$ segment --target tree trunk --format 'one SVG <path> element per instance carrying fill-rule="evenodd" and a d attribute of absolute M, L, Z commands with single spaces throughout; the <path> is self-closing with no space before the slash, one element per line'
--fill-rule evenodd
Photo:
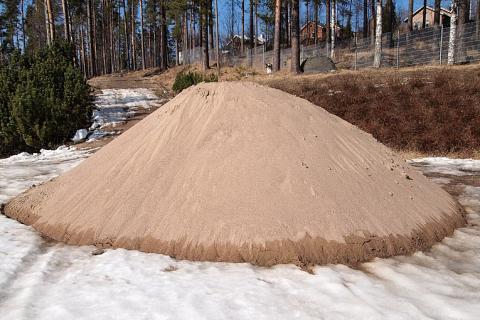
<path fill-rule="evenodd" d="M 363 5 L 363 37 L 366 38 L 368 37 L 368 0 L 364 0 Z M 412 1 L 414 0 L 409 0 Z"/>
<path fill-rule="evenodd" d="M 249 33 L 249 40 L 250 38 L 249 45 L 249 55 L 248 64 L 251 68 L 253 65 L 253 55 L 254 41 L 253 43 L 254 37 L 254 15 L 253 0 L 249 0 L 249 26 L 250 24 Z"/>
<path fill-rule="evenodd" d="M 330 0 L 326 0 L 326 7 L 325 11 L 326 21 L 325 25 L 326 29 L 326 43 L 327 49 L 328 47 L 330 42 L 331 34 L 331 23 L 330 25 L 331 17 L 331 2 Z M 329 50 L 328 48 L 327 51 L 329 54 Z"/>
<path fill-rule="evenodd" d="M 480 1 L 477 0 L 476 21 L 476 36 L 478 40 L 480 37 Z"/>
<path fill-rule="evenodd" d="M 166 14 L 165 2 L 162 0 L 160 6 L 160 17 L 161 21 L 160 26 L 161 26 L 160 35 L 160 66 L 161 70 L 166 70 L 168 66 L 168 57 L 167 36 Z"/>
<path fill-rule="evenodd" d="M 24 0 L 21 0 L 21 16 L 22 32 L 22 36 L 23 52 L 27 51 L 26 50 L 26 42 L 25 25 L 25 21 L 24 4 Z"/>
<path fill-rule="evenodd" d="M 82 24 L 80 27 L 80 39 L 79 39 L 81 43 L 81 59 L 83 68 L 84 76 L 87 77 L 88 77 L 88 70 L 86 58 L 85 47 L 84 38 L 85 40 L 84 30 L 83 32 L 84 28 Z"/>
<path fill-rule="evenodd" d="M 220 58 L 220 53 L 219 49 L 220 45 L 219 40 L 220 42 L 219 35 L 219 17 L 218 0 L 215 0 L 215 25 L 216 33 L 215 31 L 216 41 L 216 50 L 217 70 L 217 81 L 220 81 L 220 75 L 221 77 L 220 69 L 221 65 Z"/>
<path fill-rule="evenodd" d="M 331 3 L 331 20 L 330 24 L 331 34 L 331 47 L 330 56 L 333 61 L 335 58 L 335 49 L 336 29 L 336 0 L 332 0 Z"/>
<path fill-rule="evenodd" d="M 188 43 L 189 36 L 188 32 L 188 28 L 187 13 L 185 10 L 185 13 L 183 15 L 183 27 L 182 25 L 183 34 L 182 43 L 183 47 L 182 52 L 183 63 L 184 65 L 189 63 L 188 58 L 189 55 L 188 50 L 189 52 Z"/>
<path fill-rule="evenodd" d="M 93 7 L 92 0 L 87 0 L 87 9 L 88 29 L 89 51 L 90 55 L 89 59 L 90 71 L 90 76 L 94 77 L 95 76 L 97 75 L 96 64 L 95 40 L 94 31 L 94 24 Z"/>
<path fill-rule="evenodd" d="M 379 68 L 381 64 L 382 44 L 382 0 L 376 0 L 377 4 L 376 21 L 376 32 L 375 39 L 374 60 L 374 66 L 375 68 Z"/>
<path fill-rule="evenodd" d="M 301 72 L 300 65 L 300 39 L 299 31 L 300 27 L 299 18 L 299 0 L 292 0 L 291 5 L 292 3 L 291 16 L 291 40 L 292 44 L 291 55 L 291 74 L 298 74 Z"/>
<path fill-rule="evenodd" d="M 318 29 L 319 19 L 318 15 L 319 7 L 319 0 L 314 0 L 314 21 L 315 25 L 314 34 L 314 42 L 316 46 L 318 42 Z"/>
<path fill-rule="evenodd" d="M 209 53 L 208 30 L 208 11 L 209 11 L 206 5 L 208 0 L 200 0 L 200 18 L 202 21 L 202 26 L 201 30 L 202 36 L 202 48 L 203 52 L 202 57 L 203 55 L 203 61 L 202 65 L 204 71 L 208 70 L 210 68 L 209 61 Z"/>
<path fill-rule="evenodd" d="M 212 51 L 214 47 L 214 38 L 213 33 L 214 35 L 213 29 L 214 31 L 213 23 L 214 25 L 213 12 L 213 0 L 208 0 L 208 16 L 209 36 L 209 46 Z"/>
<path fill-rule="evenodd" d="M 276 0 L 275 7 L 275 20 L 274 41 L 274 48 L 273 71 L 276 72 L 280 70 L 280 40 L 281 18 L 281 6 L 282 8 L 281 0 Z"/>
<path fill-rule="evenodd" d="M 136 0 L 132 0 L 131 3 L 131 34 L 132 54 L 132 64 L 133 70 L 137 70 L 137 61 L 136 42 L 136 28 L 135 24 L 136 20 L 136 9 L 135 11 L 136 5 Z"/>
<path fill-rule="evenodd" d="M 141 44 L 142 62 L 142 69 L 145 70 L 146 68 L 146 57 L 145 50 L 144 31 L 144 25 L 143 6 L 143 0 L 140 0 L 140 8 L 141 26 Z"/>
<path fill-rule="evenodd" d="M 426 20 L 427 4 L 427 0 L 424 0 L 423 3 L 422 20 L 422 29 L 425 29 L 426 27 Z"/>
<path fill-rule="evenodd" d="M 408 28 L 411 32 L 413 29 L 413 16 L 414 0 L 409 0 L 408 13 Z"/>
<path fill-rule="evenodd" d="M 441 4 L 441 0 L 435 0 L 434 3 L 434 24 L 435 26 L 439 26 L 441 22 L 440 21 L 440 16 Z"/>
<path fill-rule="evenodd" d="M 64 18 L 64 36 L 66 41 L 69 42 L 71 41 L 70 32 L 70 25 L 69 18 L 70 20 L 68 6 L 68 1 L 66 0 L 62 0 L 62 6 Z M 23 0 L 22 1 L 22 9 L 23 7 Z"/>
<path fill-rule="evenodd" d="M 373 45 L 375 44 L 375 40 L 376 22 L 376 18 L 377 20 L 376 13 L 376 7 L 375 5 L 377 0 L 371 0 L 371 13 L 372 17 L 371 22 L 371 31 L 370 29 L 371 44 Z"/>
<path fill-rule="evenodd" d="M 52 4 L 52 0 L 45 0 L 46 13 L 47 15 L 46 20 L 47 18 L 48 33 L 49 37 L 48 38 L 48 43 L 51 44 L 55 41 L 55 22 Z"/>
<path fill-rule="evenodd" d="M 128 18 L 127 9 L 126 0 L 123 0 L 124 22 L 125 43 L 126 59 L 126 66 L 127 70 L 130 70 L 130 60 L 131 62 L 130 55 L 130 47 L 129 38 L 128 25 L 127 16 Z"/>
<path fill-rule="evenodd" d="M 241 15 L 241 29 L 242 27 L 241 34 L 241 51 L 240 55 L 243 56 L 245 52 L 244 44 L 245 32 L 245 0 L 242 0 L 241 7 L 242 12 Z"/>
<path fill-rule="evenodd" d="M 253 40 L 254 44 L 254 52 L 256 57 L 257 52 L 257 48 L 258 32 L 258 26 L 257 22 L 258 14 L 257 10 L 258 6 L 257 0 L 253 0 L 254 2 L 254 36 Z"/>
<path fill-rule="evenodd" d="M 465 24 L 469 22 L 470 9 L 470 5 L 469 0 L 457 0 L 458 11 L 457 22 L 458 22 L 457 31 L 458 36 L 457 37 L 455 57 L 455 63 L 461 63 L 466 62 L 467 54 L 465 44 L 465 42 L 469 40 L 465 38 L 465 33 L 466 26 Z"/>
<path fill-rule="evenodd" d="M 457 15 L 457 2 L 458 1 L 454 0 L 452 2 L 452 10 L 450 26 L 450 32 L 449 39 L 448 52 L 447 63 L 452 66 L 455 62 L 455 51 L 456 37 Z"/>

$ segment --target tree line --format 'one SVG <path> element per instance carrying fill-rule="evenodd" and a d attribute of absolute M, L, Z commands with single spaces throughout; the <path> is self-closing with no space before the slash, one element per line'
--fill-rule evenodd
<path fill-rule="evenodd" d="M 0 19 L 0 35 L 2 47 L 0 59 L 5 60 L 9 53 L 16 49 L 26 52 L 31 52 L 60 40 L 70 43 L 75 51 L 74 60 L 86 77 L 156 67 L 163 70 L 173 63 L 187 63 L 192 51 L 200 47 L 204 70 L 210 68 L 210 51 L 216 47 L 216 37 L 220 38 L 215 29 L 216 17 L 215 0 L 0 0 L 3 10 Z M 397 22 L 394 0 L 221 0 L 223 21 L 222 32 L 228 39 L 234 35 L 236 26 L 240 25 L 241 52 L 252 53 L 258 42 L 247 39 L 257 39 L 259 34 L 259 23 L 263 23 L 265 34 L 272 34 L 272 41 L 275 52 L 274 70 L 280 69 L 279 52 L 281 48 L 292 47 L 291 72 L 300 72 L 300 21 L 319 23 L 321 14 L 325 17 L 326 39 L 332 54 L 335 48 L 336 32 L 341 17 L 343 24 L 342 28 L 347 35 L 357 31 L 358 36 L 371 37 L 376 52 L 381 52 L 381 33 L 392 32 Z M 453 18 L 460 26 L 470 21 L 470 0 L 452 0 Z M 413 19 L 414 5 L 413 0 L 409 0 L 408 11 L 408 28 L 413 31 Z M 441 1 L 435 0 L 433 25 L 439 25 Z M 480 6 L 477 5 L 476 20 L 480 21 Z M 425 9 L 423 15 L 423 28 L 426 23 Z M 374 64 L 379 65 L 378 53 Z M 313 41 L 317 41 L 316 27 Z M 427 1 L 423 0 L 423 7 L 427 7 Z M 301 6 L 305 15 L 301 18 Z"/>

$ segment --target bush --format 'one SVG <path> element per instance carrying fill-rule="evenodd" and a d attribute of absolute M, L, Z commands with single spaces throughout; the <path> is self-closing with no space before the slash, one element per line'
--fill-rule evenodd
<path fill-rule="evenodd" d="M 173 90 L 178 93 L 189 87 L 197 84 L 203 82 L 214 82 L 218 81 L 217 76 L 213 74 L 203 74 L 189 71 L 188 73 L 181 73 L 177 74 L 173 87 Z"/>
<path fill-rule="evenodd" d="M 46 49 L 41 50 L 32 55 L 22 55 L 17 52 L 12 54 L 8 59 L 7 63 L 0 68 L 0 155 L 6 155 L 22 151 L 37 151 L 42 148 L 53 148 L 65 142 L 72 137 L 76 130 L 89 125 L 92 108 L 90 89 L 81 72 L 72 64 L 73 58 L 70 48 L 65 45 L 57 44 Z"/>

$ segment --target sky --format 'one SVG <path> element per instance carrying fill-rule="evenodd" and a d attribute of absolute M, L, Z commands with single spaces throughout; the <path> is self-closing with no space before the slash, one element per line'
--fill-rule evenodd
<path fill-rule="evenodd" d="M 220 19 L 219 21 L 222 34 L 228 33 L 228 26 L 230 19 L 231 4 L 231 0 L 218 0 L 219 9 L 220 13 Z M 403 13 L 402 17 L 407 15 L 406 14 L 408 7 L 408 0 L 394 0 L 397 12 Z M 237 16 L 236 19 L 236 25 L 235 32 L 238 33 L 241 27 L 240 23 L 241 15 L 241 8 L 237 5 L 236 12 Z M 302 24 L 305 20 L 305 10 L 304 1 L 301 1 L 300 14 Z M 248 29 L 248 7 L 249 0 L 245 0 L 245 6 L 246 12 L 245 16 L 246 22 L 246 33 Z M 423 0 L 414 0 L 414 11 L 422 6 L 423 6 Z M 325 21 L 325 8 L 323 5 L 321 9 L 320 19 L 321 23 Z M 442 7 L 448 8 L 451 4 L 451 0 L 442 0 Z M 360 10 L 358 24 L 361 26 L 363 22 L 361 21 L 363 13 Z M 434 0 L 428 0 L 427 3 L 428 5 L 433 7 Z M 354 29 L 355 27 L 355 15 L 352 22 Z M 259 26 L 262 31 L 264 26 Z M 475 4 L 475 0 L 471 1 Z M 324 3 L 324 0 L 320 1 Z M 238 2 L 240 0 L 235 0 Z"/>

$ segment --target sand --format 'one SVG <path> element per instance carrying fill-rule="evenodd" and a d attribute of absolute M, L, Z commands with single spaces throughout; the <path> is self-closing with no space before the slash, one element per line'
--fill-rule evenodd
<path fill-rule="evenodd" d="M 71 244 L 116 247 L 166 254 L 179 259 L 242 262 L 266 266 L 282 263 L 293 263 L 303 266 L 312 264 L 341 263 L 353 264 L 373 258 L 407 253 L 426 248 L 453 233 L 454 229 L 465 224 L 464 211 L 453 198 L 368 134 L 307 101 L 277 90 L 250 83 L 206 83 L 186 90 L 75 168 L 56 179 L 31 189 L 9 202 L 5 208 L 6 215 L 32 226 L 48 237 Z"/>

